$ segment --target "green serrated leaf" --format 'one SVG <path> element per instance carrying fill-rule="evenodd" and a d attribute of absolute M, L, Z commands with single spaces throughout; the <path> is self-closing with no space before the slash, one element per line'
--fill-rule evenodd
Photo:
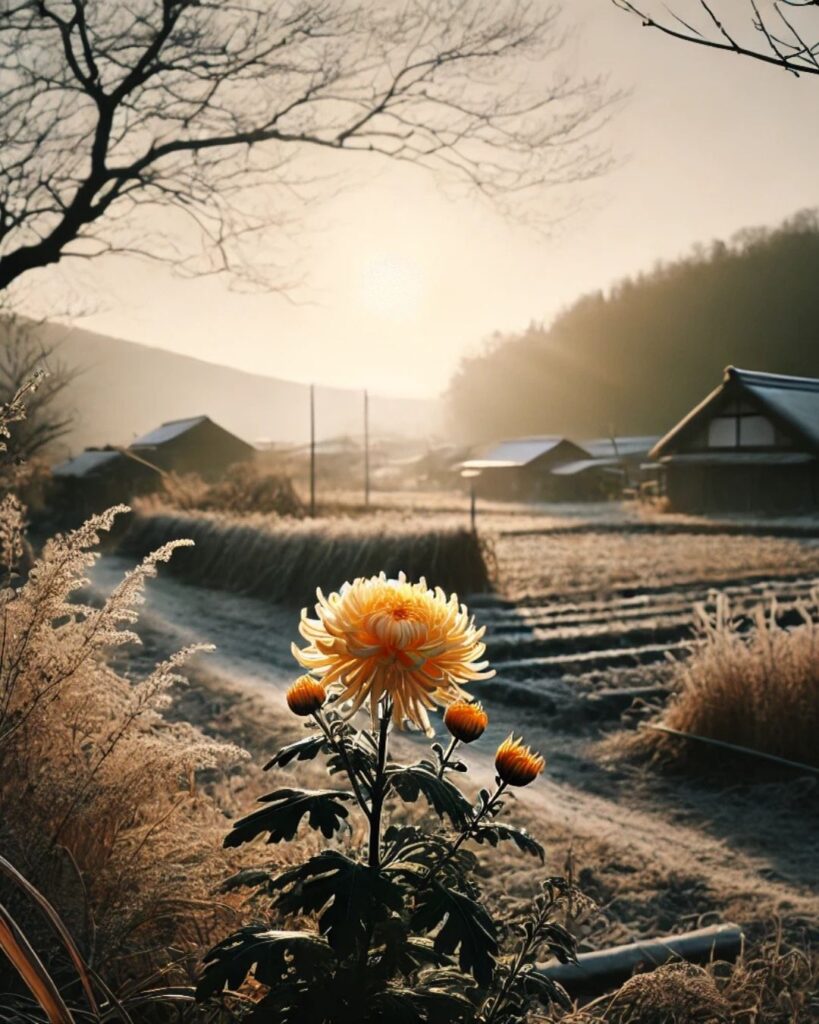
<path fill-rule="evenodd" d="M 442 859 L 451 851 L 451 844 L 441 836 L 429 833 L 425 830 L 416 826 L 391 826 L 384 832 L 384 840 L 386 847 L 386 858 L 392 866 L 393 862 L 398 870 L 402 865 L 413 864 L 429 868 Z"/>
<path fill-rule="evenodd" d="M 307 814 L 309 826 L 329 838 L 342 827 L 343 822 L 348 816 L 348 811 L 342 802 L 352 800 L 351 794 L 333 790 L 311 790 L 280 789 L 259 799 L 267 805 L 234 823 L 232 830 L 225 838 L 223 846 L 234 847 L 251 840 L 263 833 L 269 833 L 267 843 L 276 843 L 294 838 L 303 817 Z"/>
<path fill-rule="evenodd" d="M 462 1024 L 474 1020 L 474 1005 L 460 993 L 420 988 L 412 988 L 395 986 L 382 991 L 368 1001 L 366 1021 L 381 1024 L 387 1020 L 392 1024 Z M 462 982 L 468 980 L 461 976 Z"/>
<path fill-rule="evenodd" d="M 308 1022 L 322 1022 L 334 1020 L 338 1014 L 339 1006 L 343 999 L 343 993 L 339 991 L 338 975 L 329 975 L 328 979 L 295 980 L 291 983 L 280 985 L 266 994 L 248 1010 L 243 1011 L 241 1018 L 242 1024 L 304 1024 Z M 320 982 L 331 979 L 331 984 Z"/>
<path fill-rule="evenodd" d="M 471 975 L 463 973 L 453 966 L 441 969 L 424 969 L 418 974 L 417 987 L 429 1024 L 449 1024 L 449 1022 L 474 1022 L 477 1008 L 483 1003 L 485 992 L 480 989 Z"/>
<path fill-rule="evenodd" d="M 263 926 L 250 926 L 235 932 L 208 952 L 204 958 L 204 972 L 196 988 L 196 999 L 205 999 L 226 989 L 234 991 L 238 990 L 250 974 L 259 982 L 271 988 L 282 984 L 292 977 L 305 981 L 324 975 L 335 958 L 325 941 L 309 933 L 271 930 Z"/>
<path fill-rule="evenodd" d="M 519 976 L 519 983 L 526 996 L 536 999 L 544 1007 L 548 1008 L 552 1003 L 556 1003 L 569 1012 L 572 1008 L 572 1002 L 564 988 L 544 974 L 536 971 L 529 971 Z"/>
<path fill-rule="evenodd" d="M 471 836 L 478 843 L 488 842 L 491 846 L 497 847 L 500 841 L 512 841 L 523 852 L 539 857 L 543 864 L 545 857 L 545 851 L 542 845 L 529 834 L 527 830 L 499 823 L 481 824 L 473 828 Z"/>
<path fill-rule="evenodd" d="M 470 1000 L 461 993 L 430 990 L 421 990 L 416 995 L 416 1003 L 420 1008 L 423 1015 L 422 1019 L 429 1024 L 465 1024 L 474 1020 L 475 1008 Z"/>
<path fill-rule="evenodd" d="M 576 950 L 577 946 L 575 938 L 562 925 L 552 922 L 541 928 L 538 935 L 541 942 L 546 945 L 549 951 L 562 963 L 577 963 Z"/>
<path fill-rule="evenodd" d="M 305 761 L 314 759 L 318 754 L 329 750 L 325 736 L 319 733 L 303 738 L 284 747 L 269 761 L 264 766 L 264 771 L 276 767 L 284 767 L 294 760 Z"/>
<path fill-rule="evenodd" d="M 444 966 L 449 963 L 448 957 L 435 950 L 433 939 L 409 935 L 407 922 L 398 917 L 392 917 L 376 927 L 368 963 L 368 969 L 372 975 L 386 980 L 399 975 L 405 977 L 416 975 L 421 969 Z"/>
<path fill-rule="evenodd" d="M 435 949 L 450 956 L 459 950 L 458 962 L 462 970 L 471 973 L 481 985 L 488 985 L 491 980 L 498 952 L 497 929 L 495 923 L 485 908 L 471 897 L 442 885 L 433 878 L 416 896 L 416 905 L 411 921 L 411 930 L 423 933 L 430 933 L 440 926 L 434 938 Z"/>
<path fill-rule="evenodd" d="M 271 890 L 283 890 L 274 903 L 283 914 L 319 913 L 318 926 L 321 934 L 326 935 L 328 943 L 340 958 L 353 957 L 366 940 L 370 928 L 389 917 L 390 912 L 398 912 L 403 908 L 404 891 L 396 881 L 379 870 L 357 862 L 337 851 L 330 850 L 314 856 L 304 864 L 284 873 L 271 883 Z"/>
<path fill-rule="evenodd" d="M 416 994 L 411 989 L 397 988 L 389 988 L 374 994 L 368 999 L 366 1013 L 361 1024 L 383 1024 L 388 1021 L 392 1024 L 424 1024 L 425 1018 L 417 1001 Z"/>
<path fill-rule="evenodd" d="M 426 838 L 427 832 L 419 826 L 411 825 L 399 825 L 391 824 L 384 831 L 383 838 L 385 845 L 392 849 L 397 850 L 413 842 Z"/>
<path fill-rule="evenodd" d="M 346 758 L 353 770 L 359 777 L 374 776 L 376 769 L 376 757 L 369 746 L 364 743 L 359 737 L 340 736 L 337 741 L 344 744 Z M 328 759 L 328 767 L 331 774 L 346 772 L 345 758 L 335 750 Z"/>
<path fill-rule="evenodd" d="M 439 778 L 428 762 L 421 762 L 410 766 L 390 765 L 386 770 L 389 785 L 405 802 L 416 802 L 420 795 L 424 797 L 440 818 L 447 816 L 455 828 L 462 829 L 469 820 L 472 814 L 471 804 L 457 788 L 445 778 Z"/>

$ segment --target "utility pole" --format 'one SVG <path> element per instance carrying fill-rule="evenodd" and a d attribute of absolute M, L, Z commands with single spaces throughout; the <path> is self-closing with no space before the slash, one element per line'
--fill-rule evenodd
<path fill-rule="evenodd" d="M 368 392 L 365 388 L 363 395 L 364 439 L 364 501 L 365 507 L 369 507 L 370 499 L 370 470 L 369 447 L 369 407 Z"/>
<path fill-rule="evenodd" d="M 316 443 L 315 436 L 315 387 L 312 383 L 310 386 L 310 516 L 314 519 L 316 512 L 316 456 L 315 447 Z"/>
<path fill-rule="evenodd" d="M 461 478 L 468 482 L 469 486 L 469 495 L 470 501 L 469 508 L 470 528 L 473 533 L 477 533 L 477 526 L 476 515 L 477 511 L 476 504 L 476 484 L 477 480 L 480 476 L 481 471 L 474 469 L 461 469 Z"/>

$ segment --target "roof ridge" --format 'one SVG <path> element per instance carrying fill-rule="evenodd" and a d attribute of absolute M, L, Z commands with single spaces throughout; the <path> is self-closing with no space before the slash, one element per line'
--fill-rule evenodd
<path fill-rule="evenodd" d="M 492 442 L 496 445 L 501 444 L 517 444 L 521 441 L 564 441 L 569 439 L 565 434 L 524 434 L 519 437 L 503 437 L 501 440 Z"/>
<path fill-rule="evenodd" d="M 173 425 L 184 422 L 192 422 L 196 420 L 204 420 L 209 419 L 208 414 L 196 414 L 198 415 L 182 417 L 163 422 L 159 425 L 161 427 Z"/>
<path fill-rule="evenodd" d="M 724 381 L 735 380 L 741 383 L 751 384 L 756 383 L 765 385 L 769 387 L 776 387 L 787 389 L 813 391 L 819 391 L 819 378 L 772 373 L 768 371 L 749 370 L 729 365 L 724 372 Z"/>

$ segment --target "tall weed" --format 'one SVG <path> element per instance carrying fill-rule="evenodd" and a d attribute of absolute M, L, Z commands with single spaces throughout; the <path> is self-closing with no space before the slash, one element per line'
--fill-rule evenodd
<path fill-rule="evenodd" d="M 143 679 L 127 679 L 107 665 L 106 656 L 114 647 L 139 641 L 133 630 L 144 583 L 185 541 L 178 540 L 161 547 L 125 576 L 101 607 L 92 607 L 77 599 L 102 531 L 109 530 L 119 509 L 111 509 L 71 533 L 49 540 L 23 582 L 10 575 L 0 591 L 0 844 L 6 857 L 64 913 L 94 964 L 120 962 L 173 941 L 178 950 L 201 924 L 188 913 L 197 899 L 204 899 L 221 866 L 212 858 L 220 810 L 193 784 L 198 771 L 229 766 L 245 756 L 238 748 L 210 739 L 189 723 L 171 723 L 161 714 L 171 700 L 170 688 L 183 681 L 179 670 L 196 647 L 175 654 Z M 15 530 L 4 530 L 2 547 L 6 558 L 15 556 Z"/>

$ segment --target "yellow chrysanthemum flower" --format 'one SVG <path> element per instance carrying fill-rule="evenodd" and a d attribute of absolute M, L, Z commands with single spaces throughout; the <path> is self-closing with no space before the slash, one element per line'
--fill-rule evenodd
<path fill-rule="evenodd" d="M 380 699 L 387 694 L 392 698 L 394 719 L 400 725 L 411 721 L 430 733 L 428 711 L 438 705 L 447 705 L 465 695 L 460 686 L 471 681 L 491 678 L 495 671 L 486 671 L 488 662 L 480 661 L 485 651 L 484 628 L 478 629 L 454 594 L 448 598 L 440 588 L 431 591 L 423 578 L 417 583 L 409 583 L 402 572 L 397 580 L 388 580 L 383 573 L 376 577 L 358 579 L 326 597 L 318 590 L 317 619 L 309 618 L 306 608 L 302 613 L 299 629 L 309 646 L 302 650 L 294 644 L 292 650 L 299 664 L 322 679 L 326 687 L 337 683 L 341 701 L 352 700 L 351 715 L 368 699 L 374 723 Z"/>

